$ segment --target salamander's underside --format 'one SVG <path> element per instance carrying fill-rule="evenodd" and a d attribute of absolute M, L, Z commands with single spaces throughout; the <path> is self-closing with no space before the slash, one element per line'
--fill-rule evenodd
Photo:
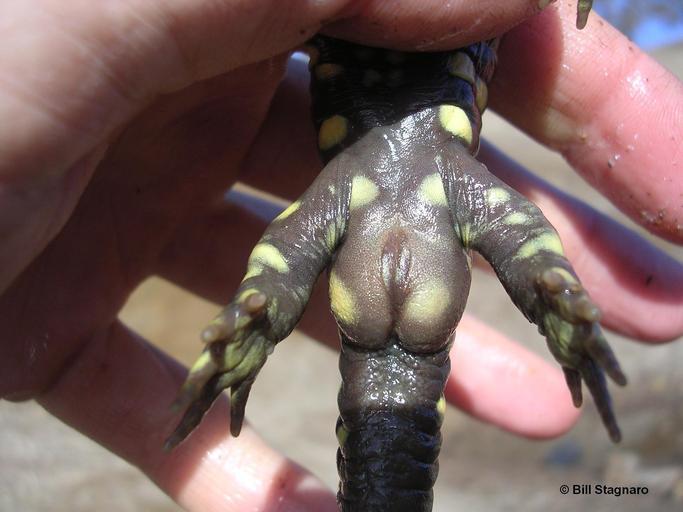
<path fill-rule="evenodd" d="M 372 48 L 318 35 L 309 44 L 314 120 L 318 133 L 318 143 L 325 167 L 306 193 L 272 222 L 250 255 L 247 271 L 234 299 L 202 333 L 206 348 L 190 372 L 175 405 L 187 412 L 166 445 L 173 446 L 190 433 L 222 389 L 231 390 L 231 432 L 238 436 L 250 387 L 273 347 L 290 333 L 300 318 L 319 273 L 328 269 L 332 310 L 340 329 L 342 386 L 339 395 L 340 416 L 336 430 L 340 445 L 337 459 L 341 481 L 338 499 L 343 511 L 431 511 L 444 406 L 443 390 L 450 366 L 448 356 L 453 333 L 463 311 L 470 286 L 470 251 L 477 251 L 489 261 L 515 304 L 546 338 L 551 352 L 562 366 L 576 405 L 581 404 L 581 379 L 587 383 L 613 441 L 621 437 L 611 409 L 603 369 L 620 385 L 626 381 L 598 326 L 599 314 L 564 255 L 560 238 L 535 205 L 495 177 L 475 159 L 488 86 L 495 67 L 497 38 L 453 51 L 415 54 Z M 590 5 L 580 1 L 579 25 Z"/>

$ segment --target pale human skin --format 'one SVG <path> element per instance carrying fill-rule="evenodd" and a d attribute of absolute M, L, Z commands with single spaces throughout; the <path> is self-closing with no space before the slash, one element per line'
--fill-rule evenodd
<path fill-rule="evenodd" d="M 0 51 L 0 119 L 0 162 L 0 270 L 1 396 L 12 399 L 36 398 L 51 412 L 136 465 L 188 510 L 221 509 L 229 499 L 234 510 L 265 509 L 282 498 L 291 510 L 335 510 L 334 495 L 301 468 L 271 450 L 247 427 L 238 441 L 229 438 L 225 400 L 218 404 L 195 436 L 170 456 L 160 450 L 176 419 L 168 409 L 185 371 L 115 319 L 123 301 L 142 279 L 156 272 L 218 303 L 237 286 L 246 256 L 264 227 L 256 220 L 219 202 L 224 189 L 238 179 L 294 199 L 319 169 L 306 109 L 306 88 L 296 70 L 280 81 L 286 54 L 322 27 L 364 43 L 415 49 L 456 47 L 504 31 L 537 11 L 537 0 L 497 1 L 495 17 L 484 1 L 447 9 L 442 2 L 367 2 L 362 10 L 343 0 L 292 5 L 286 18 L 272 1 L 136 1 L 113 5 L 105 12 L 91 2 L 6 0 L 0 7 L 3 41 Z M 546 145 L 560 150 L 588 179 L 638 221 L 653 219 L 652 231 L 680 244 L 682 177 L 673 164 L 680 159 L 682 85 L 593 14 L 584 32 L 575 32 L 573 6 L 558 5 L 512 31 L 503 43 L 497 77 L 491 88 L 492 106 Z M 605 326 L 656 343 L 683 333 L 682 266 L 590 210 L 528 178 L 487 148 L 483 159 L 535 200 L 560 232 L 567 252 L 593 299 L 603 309 Z M 527 437 L 548 437 L 566 431 L 576 418 L 561 373 L 470 318 L 460 325 L 460 335 L 481 339 L 479 345 L 464 344 L 458 352 L 446 397 L 477 417 Z M 308 317 L 307 330 L 320 338 L 333 339 L 334 329 L 313 321 L 319 314 Z M 530 368 L 525 378 L 501 370 L 508 364 Z M 619 173 L 607 173 L 607 160 L 619 153 Z M 522 404 L 525 396 L 535 396 L 534 420 Z M 500 352 L 496 362 L 481 357 L 486 349 Z M 195 263 L 209 251 L 217 257 L 202 262 L 200 276 Z M 491 372 L 502 376 L 496 382 L 482 381 Z M 636 150 L 627 151 L 637 133 Z M 596 65 L 604 78 L 594 80 Z"/>

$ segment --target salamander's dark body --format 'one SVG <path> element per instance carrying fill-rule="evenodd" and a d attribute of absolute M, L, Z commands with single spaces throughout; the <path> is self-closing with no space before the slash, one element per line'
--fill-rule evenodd
<path fill-rule="evenodd" d="M 208 346 L 193 368 L 178 399 L 178 406 L 190 408 L 168 443 L 172 447 L 195 427 L 221 389 L 231 389 L 231 431 L 238 435 L 250 386 L 272 348 L 296 326 L 320 272 L 329 269 L 331 303 L 342 341 L 338 464 L 341 481 L 338 501 L 343 511 L 431 511 L 444 406 L 443 389 L 448 374 L 451 337 L 464 309 L 470 285 L 470 250 L 476 250 L 490 262 L 514 302 L 547 338 L 550 349 L 562 365 L 577 405 L 581 400 L 581 377 L 591 389 L 612 439 L 620 438 L 599 364 L 620 384 L 625 380 L 597 325 L 599 315 L 563 254 L 559 237 L 535 206 L 491 174 L 475 160 L 487 88 L 495 67 L 497 39 L 448 52 L 412 54 L 366 47 L 318 35 L 310 41 L 313 111 L 320 151 L 326 166 L 309 189 L 271 224 L 250 256 L 247 272 L 233 301 L 201 334 Z"/>

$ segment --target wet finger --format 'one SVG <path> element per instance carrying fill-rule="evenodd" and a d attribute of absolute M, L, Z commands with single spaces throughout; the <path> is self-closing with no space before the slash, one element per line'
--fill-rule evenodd
<path fill-rule="evenodd" d="M 48 411 L 140 468 L 187 511 L 225 510 L 282 509 L 316 512 L 337 510 L 334 496 L 323 484 L 302 468 L 273 450 L 248 428 L 244 428 L 238 441 L 231 437 L 228 431 L 227 400 L 219 398 L 206 415 L 194 434 L 169 454 L 162 450 L 164 439 L 176 424 L 178 417 L 167 409 L 185 373 L 181 366 L 120 324 L 115 324 L 108 333 L 97 337 L 74 359 L 50 390 L 42 394 L 39 401 Z"/>
<path fill-rule="evenodd" d="M 492 107 L 542 143 L 561 152 L 582 176 L 634 220 L 660 236 L 677 243 L 683 243 L 683 204 L 677 199 L 683 187 L 683 175 L 677 167 L 681 157 L 683 84 L 675 77 L 597 15 L 592 14 L 585 30 L 577 32 L 572 22 L 573 8 L 570 2 L 558 2 L 544 13 L 528 20 L 508 33 L 501 44 L 497 74 L 490 91 Z M 602 79 L 595 80 L 597 69 Z"/>

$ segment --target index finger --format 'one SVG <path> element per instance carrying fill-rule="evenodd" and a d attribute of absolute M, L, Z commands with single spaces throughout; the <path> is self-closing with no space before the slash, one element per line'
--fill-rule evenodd
<path fill-rule="evenodd" d="M 531 18 L 505 36 L 499 52 L 499 67 L 491 90 L 492 106 L 534 138 L 560 152 L 587 180 L 634 220 L 660 236 L 677 243 L 683 243 L 683 175 L 680 171 L 680 161 L 683 156 L 683 86 L 679 80 L 648 56 L 596 14 L 592 14 L 586 28 L 579 32 L 573 25 L 573 8 L 562 1 L 537 17 Z"/>

